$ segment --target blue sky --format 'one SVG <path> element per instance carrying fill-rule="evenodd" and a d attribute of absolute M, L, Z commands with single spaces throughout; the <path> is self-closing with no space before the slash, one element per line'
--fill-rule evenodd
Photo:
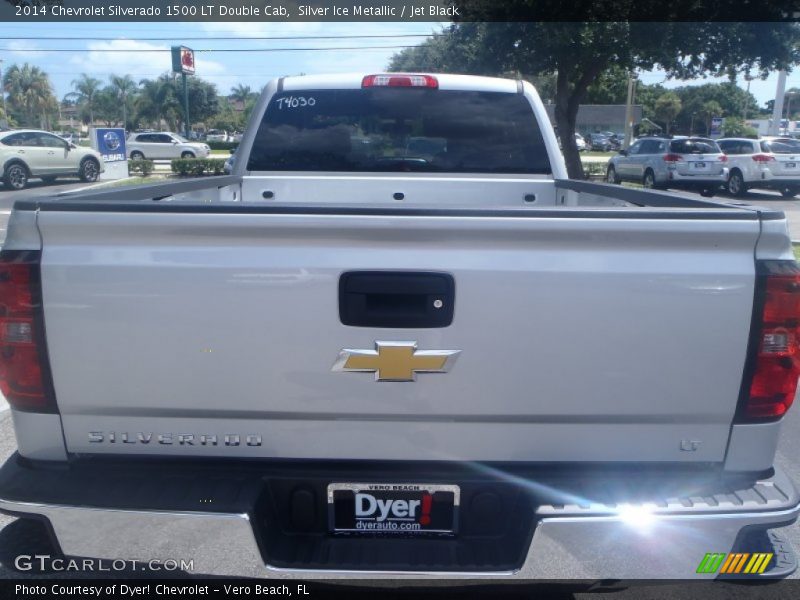
<path fill-rule="evenodd" d="M 49 74 L 59 98 L 71 91 L 71 82 L 83 72 L 106 81 L 109 74 L 131 74 L 135 80 L 155 77 L 170 69 L 169 41 L 145 41 L 140 38 L 172 38 L 174 43 L 213 51 L 197 53 L 197 74 L 215 83 L 223 95 L 240 82 L 257 90 L 273 77 L 300 73 L 381 72 L 398 48 L 374 48 L 378 46 L 397 46 L 418 44 L 425 38 L 401 38 L 318 40 L 232 40 L 186 39 L 228 36 L 240 38 L 258 36 L 382 35 L 425 34 L 441 30 L 443 23 L 424 22 L 408 23 L 260 23 L 43 23 L 17 23 L 3 28 L 0 37 L 19 37 L 21 40 L 0 40 L 0 57 L 6 70 L 11 64 L 28 62 L 39 66 Z M 213 52 L 214 49 L 239 48 L 355 47 L 371 47 L 371 49 L 265 53 Z M 752 81 L 750 88 L 760 105 L 774 97 L 777 74 L 773 74 L 765 81 Z M 668 87 L 704 82 L 665 81 L 664 75 L 655 71 L 639 74 L 644 83 L 663 83 Z M 788 74 L 787 87 L 800 87 L 800 71 Z M 33 50 L 75 49 L 74 52 L 33 52 Z M 77 40 L 58 40 L 46 39 L 59 36 L 81 38 Z M 91 37 L 114 38 L 109 40 L 93 41 Z M 159 49 L 165 52 L 141 52 Z"/>

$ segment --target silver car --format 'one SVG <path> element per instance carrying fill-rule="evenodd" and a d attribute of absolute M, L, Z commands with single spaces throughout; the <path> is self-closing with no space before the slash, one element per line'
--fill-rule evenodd
<path fill-rule="evenodd" d="M 727 183 L 728 175 L 727 158 L 713 139 L 691 137 L 678 139 L 660 138 L 646 138 L 637 140 L 628 151 L 622 150 L 609 160 L 607 168 L 607 181 L 611 183 L 630 181 L 641 183 L 644 187 L 663 189 L 671 188 L 696 190 L 703 196 L 713 196 L 717 189 Z"/>
<path fill-rule="evenodd" d="M 727 185 L 728 192 L 734 196 L 742 196 L 751 188 L 779 190 L 784 197 L 794 197 L 800 190 L 800 143 L 790 138 L 780 138 L 756 140 L 744 138 L 727 138 L 719 140 L 719 146 L 727 154 L 730 173 Z"/>
<path fill-rule="evenodd" d="M 206 143 L 191 142 L 177 134 L 169 132 L 143 132 L 132 134 L 127 141 L 127 150 L 129 158 L 133 160 L 149 159 L 206 158 L 210 153 L 209 147 Z"/>
<path fill-rule="evenodd" d="M 23 129 L 0 133 L 0 178 L 6 189 L 21 190 L 25 188 L 30 178 L 41 178 L 44 182 L 49 183 L 62 176 L 78 176 L 83 182 L 94 182 L 105 169 L 105 164 L 100 153 L 90 148 L 80 147 L 46 131 L 27 129 Z"/>

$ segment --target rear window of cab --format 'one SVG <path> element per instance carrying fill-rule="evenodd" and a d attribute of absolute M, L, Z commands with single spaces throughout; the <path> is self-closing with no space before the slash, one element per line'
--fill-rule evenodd
<path fill-rule="evenodd" d="M 247 166 L 249 171 L 419 172 L 551 174 L 551 168 L 543 137 L 530 104 L 523 95 L 510 93 L 418 89 L 374 88 L 339 90 L 309 90 L 279 93 L 271 99 L 256 135 Z"/>

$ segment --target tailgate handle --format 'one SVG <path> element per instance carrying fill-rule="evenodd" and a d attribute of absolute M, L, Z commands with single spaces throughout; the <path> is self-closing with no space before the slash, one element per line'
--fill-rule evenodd
<path fill-rule="evenodd" d="M 339 312 L 341 322 L 345 325 L 364 327 L 393 328 L 434 328 L 450 326 L 453 318 L 455 285 L 452 275 L 435 272 L 352 271 L 341 275 L 339 283 Z"/>

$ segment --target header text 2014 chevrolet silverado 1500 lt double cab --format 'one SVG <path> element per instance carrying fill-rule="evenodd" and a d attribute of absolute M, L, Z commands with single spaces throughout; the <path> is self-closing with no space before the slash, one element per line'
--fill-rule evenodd
<path fill-rule="evenodd" d="M 232 176 L 15 203 L 0 267 L 0 378 L 13 412 L 19 452 L 0 469 L 0 511 L 47 520 L 64 555 L 127 559 L 192 559 L 197 573 L 284 577 L 420 575 L 522 578 L 715 577 L 698 567 L 708 553 L 758 553 L 769 529 L 795 522 L 799 494 L 773 462 L 782 417 L 793 401 L 799 370 L 800 277 L 781 212 L 567 179 L 557 141 L 537 92 L 527 82 L 462 76 L 390 74 L 283 78 L 267 85 L 245 135 Z M 767 575 L 788 572 L 780 556 L 770 550 Z"/>

